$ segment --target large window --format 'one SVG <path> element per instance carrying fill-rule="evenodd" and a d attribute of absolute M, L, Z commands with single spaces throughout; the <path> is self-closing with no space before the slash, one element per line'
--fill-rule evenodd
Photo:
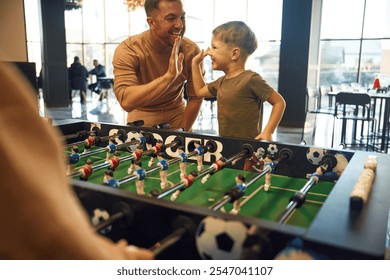
<path fill-rule="evenodd" d="M 320 39 L 317 65 L 318 69 L 316 82 L 320 85 L 332 85 L 336 84 L 349 85 L 359 84 L 362 87 L 366 88 L 371 86 L 375 77 L 379 77 L 383 85 L 389 85 L 390 79 L 390 0 L 322 0 L 322 20 L 318 23 L 321 27 Z M 316 20 L 312 19 L 315 25 Z"/>
<path fill-rule="evenodd" d="M 210 44 L 212 30 L 218 25 L 227 21 L 236 20 L 241 20 L 246 22 L 256 34 L 259 44 L 258 50 L 248 58 L 247 67 L 260 73 L 273 87 L 277 88 L 279 63 L 279 55 L 281 32 L 282 10 L 282 0 L 243 0 L 239 1 L 233 0 L 183 0 L 187 19 L 187 25 L 186 36 L 197 42 L 200 48 L 206 49 Z M 71 64 L 75 55 L 79 56 L 85 66 L 89 69 L 93 67 L 92 62 L 94 58 L 106 66 L 107 74 L 113 76 L 112 61 L 113 54 L 117 45 L 130 35 L 139 33 L 147 29 L 145 10 L 139 7 L 133 11 L 129 11 L 123 0 L 83 0 L 82 8 L 65 11 L 65 18 L 67 49 L 67 65 Z M 29 61 L 40 61 L 40 38 L 38 24 L 37 28 L 30 29 L 29 33 L 37 34 L 35 38 L 29 36 Z M 30 6 L 38 6 L 39 0 L 25 0 L 26 6 L 26 14 L 30 15 L 34 11 L 33 16 L 37 22 L 39 17 L 38 10 L 31 9 Z M 221 73 L 211 71 L 207 58 L 205 62 L 209 79 L 216 79 Z M 30 26 L 30 20 L 28 20 L 27 26 Z"/>

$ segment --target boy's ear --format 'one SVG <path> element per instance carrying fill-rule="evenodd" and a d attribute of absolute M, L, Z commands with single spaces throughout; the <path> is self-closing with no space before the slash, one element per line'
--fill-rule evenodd
<path fill-rule="evenodd" d="M 233 60 L 237 60 L 240 56 L 240 49 L 238 48 L 234 48 L 232 51 L 232 55 L 231 59 Z"/>

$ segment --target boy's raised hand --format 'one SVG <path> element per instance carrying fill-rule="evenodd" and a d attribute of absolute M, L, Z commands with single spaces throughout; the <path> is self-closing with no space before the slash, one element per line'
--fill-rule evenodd
<path fill-rule="evenodd" d="M 201 52 L 200 52 L 194 57 L 192 62 L 195 64 L 200 64 L 207 55 L 209 55 L 209 52 L 210 48 L 209 48 L 205 51 L 206 50 L 201 50 Z"/>

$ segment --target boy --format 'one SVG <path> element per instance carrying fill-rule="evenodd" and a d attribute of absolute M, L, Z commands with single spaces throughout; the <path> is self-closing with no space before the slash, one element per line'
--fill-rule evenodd
<path fill-rule="evenodd" d="M 218 112 L 219 134 L 224 137 L 254 138 L 258 140 L 265 140 L 272 141 L 272 135 L 277 127 L 283 115 L 285 108 L 285 102 L 282 96 L 266 83 L 259 74 L 245 68 L 246 59 L 257 49 L 257 40 L 255 35 L 245 23 L 240 21 L 232 21 L 221 25 L 214 29 L 212 34 L 211 47 L 194 57 L 192 61 L 192 69 L 195 92 L 198 97 L 217 97 Z M 224 76 L 206 85 L 201 73 L 201 64 L 205 56 L 211 56 L 213 70 L 220 70 L 224 72 Z M 268 123 L 262 131 L 262 105 L 267 100 L 273 107 Z"/>

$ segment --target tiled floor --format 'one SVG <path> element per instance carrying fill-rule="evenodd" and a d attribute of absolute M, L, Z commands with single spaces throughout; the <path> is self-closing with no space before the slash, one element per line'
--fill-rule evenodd
<path fill-rule="evenodd" d="M 102 102 L 98 102 L 98 94 L 87 93 L 87 101 L 86 105 L 81 105 L 79 101 L 79 95 L 73 98 L 72 106 L 64 108 L 45 108 L 42 99 L 40 99 L 40 112 L 42 116 L 53 118 L 54 122 L 59 122 L 66 119 L 75 119 L 86 120 L 94 122 L 102 122 L 113 123 L 122 125 L 126 124 L 126 114 L 120 106 L 111 91 L 108 99 Z M 312 116 L 307 119 L 304 135 L 301 128 L 295 128 L 279 127 L 274 135 L 274 140 L 278 142 L 293 144 L 300 144 L 304 139 L 307 145 L 329 148 L 331 147 L 331 138 L 333 126 L 333 118 L 326 116 L 319 116 L 317 119 L 317 127 L 314 139 L 312 137 L 312 131 L 314 120 Z M 201 111 L 193 127 L 193 131 L 197 133 L 202 133 L 216 135 L 218 130 L 218 123 L 216 118 L 217 108 L 216 102 L 204 101 L 202 105 Z M 271 109 L 270 105 L 265 104 L 264 111 L 264 124 L 267 120 Z M 339 146 L 335 143 L 333 147 L 337 148 Z M 338 137 L 336 133 L 335 140 Z"/>

